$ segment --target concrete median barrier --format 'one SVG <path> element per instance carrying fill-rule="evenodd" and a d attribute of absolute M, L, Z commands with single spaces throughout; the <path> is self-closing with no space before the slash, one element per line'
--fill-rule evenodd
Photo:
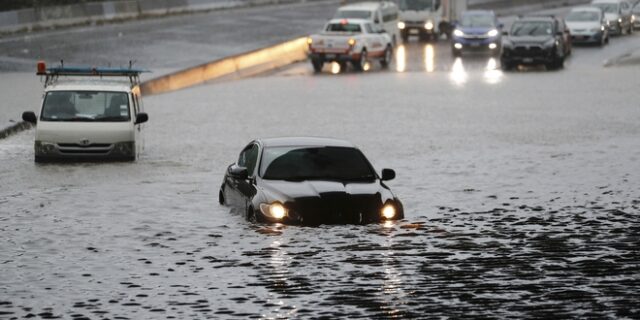
<path fill-rule="evenodd" d="M 144 82 L 141 86 L 141 90 L 144 95 L 149 95 L 158 94 L 181 89 L 200 84 L 213 80 L 225 77 L 246 77 L 306 59 L 306 37 L 301 37 L 272 46 L 214 61 L 183 70 Z"/>

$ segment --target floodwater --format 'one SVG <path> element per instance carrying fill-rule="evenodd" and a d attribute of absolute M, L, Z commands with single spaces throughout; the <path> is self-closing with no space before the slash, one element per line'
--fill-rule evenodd
<path fill-rule="evenodd" d="M 528 71 L 501 73 L 500 81 L 487 81 L 483 68 L 468 70 L 462 83 L 447 70 L 309 76 L 295 72 L 204 86 L 145 99 L 148 114 L 144 155 L 136 163 L 33 164 L 33 129 L 0 141 L 0 318 L 131 319 L 186 318 L 599 318 L 640 318 L 640 254 L 640 110 L 637 105 L 637 68 L 605 67 L 592 63 L 600 50 L 582 53 L 576 53 L 566 70 L 554 72 Z M 328 136 L 348 139 L 359 145 L 377 169 L 393 167 L 399 175 L 389 184 L 405 204 L 406 220 L 386 224 L 307 227 L 251 224 L 217 203 L 217 193 L 225 168 L 252 138 L 288 135 Z"/>

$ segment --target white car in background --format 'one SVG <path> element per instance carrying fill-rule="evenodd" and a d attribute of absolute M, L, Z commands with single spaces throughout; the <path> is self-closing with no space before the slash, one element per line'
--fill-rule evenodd
<path fill-rule="evenodd" d="M 399 11 L 398 7 L 395 3 L 388 1 L 380 1 L 376 2 L 360 2 L 347 5 L 338 8 L 333 18 L 336 19 L 360 19 L 369 20 L 377 30 L 383 30 L 388 33 L 391 37 L 394 47 L 400 37 L 400 31 L 398 27 Z"/>
<path fill-rule="evenodd" d="M 322 33 L 311 35 L 308 39 L 308 56 L 315 71 L 320 72 L 324 64 L 328 62 L 338 62 L 342 71 L 346 70 L 347 63 L 351 63 L 356 71 L 364 71 L 370 59 L 378 59 L 382 67 L 387 67 L 391 62 L 393 55 L 393 43 L 390 35 L 382 30 L 376 30 L 374 25 L 369 20 L 361 19 L 333 19 L 327 23 Z"/>
<path fill-rule="evenodd" d="M 614 35 L 620 35 L 625 33 L 630 34 L 633 32 L 632 6 L 627 0 L 594 0 L 590 5 L 599 8 L 604 12 L 605 18 L 608 24 L 610 33 Z"/>
<path fill-rule="evenodd" d="M 23 113 L 23 120 L 36 126 L 34 149 L 36 162 L 74 160 L 109 160 L 134 161 L 143 149 L 142 133 L 142 124 L 148 120 L 148 115 L 143 110 L 139 86 L 139 74 L 145 70 L 110 68 L 95 68 L 59 67 L 47 69 L 42 61 L 38 65 L 38 75 L 45 76 L 45 88 L 43 100 L 38 118 L 35 112 L 29 111 Z"/>
<path fill-rule="evenodd" d="M 609 42 L 609 29 L 602 10 L 596 7 L 576 7 L 571 10 L 569 14 L 565 18 L 565 22 L 570 31 L 572 43 L 581 43 L 596 44 L 603 46 Z"/>

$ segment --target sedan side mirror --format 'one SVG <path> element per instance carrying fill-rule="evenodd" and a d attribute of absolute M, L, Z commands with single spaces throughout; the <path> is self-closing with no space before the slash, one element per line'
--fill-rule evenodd
<path fill-rule="evenodd" d="M 25 111 L 27 112 L 23 112 L 22 117 L 23 121 L 30 123 L 35 125 L 37 122 L 37 118 L 34 112 L 30 111 Z"/>
<path fill-rule="evenodd" d="M 246 167 L 242 167 L 235 165 L 231 165 L 228 170 L 229 175 L 233 178 L 235 179 L 242 180 L 246 180 L 248 177 L 248 171 Z"/>
<path fill-rule="evenodd" d="M 143 112 L 136 114 L 136 118 L 135 125 L 144 123 L 148 121 L 148 114 Z"/>
<path fill-rule="evenodd" d="M 395 179 L 396 175 L 395 171 L 391 169 L 383 169 L 382 172 L 381 180 L 383 181 L 387 181 Z"/>

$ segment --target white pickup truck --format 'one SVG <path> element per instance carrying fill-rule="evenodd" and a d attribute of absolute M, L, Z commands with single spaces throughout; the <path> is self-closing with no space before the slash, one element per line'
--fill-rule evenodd
<path fill-rule="evenodd" d="M 315 71 L 320 72 L 325 62 L 336 62 L 340 64 L 341 70 L 345 70 L 348 62 L 351 62 L 355 70 L 360 71 L 364 70 L 369 59 L 378 59 L 383 68 L 388 66 L 391 62 L 393 55 L 393 46 L 391 36 L 382 30 L 378 30 L 369 20 L 359 19 L 333 19 L 327 23 L 322 33 L 313 35 L 308 38 L 308 55 Z"/>

